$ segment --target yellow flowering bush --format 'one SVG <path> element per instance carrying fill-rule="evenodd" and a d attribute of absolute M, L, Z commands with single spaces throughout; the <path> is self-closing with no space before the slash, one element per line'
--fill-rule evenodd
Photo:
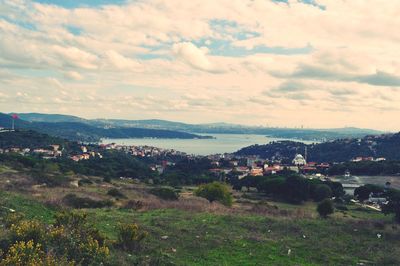
<path fill-rule="evenodd" d="M 64 212 L 56 216 L 56 221 L 54 225 L 47 226 L 35 220 L 30 221 L 26 220 L 12 222 L 3 243 L 4 253 L 0 252 L 0 266 L 7 265 L 44 265 L 48 266 L 65 265 L 101 265 L 106 262 L 110 252 L 105 243 L 105 238 L 100 235 L 99 231 L 87 222 L 86 214 L 68 212 Z"/>
<path fill-rule="evenodd" d="M 80 259 L 79 263 L 83 265 L 99 265 L 105 261 L 109 255 L 109 251 L 108 247 L 99 244 L 99 242 L 91 237 L 90 237 L 86 240 L 88 241 L 82 242 L 79 246 Z"/>
<path fill-rule="evenodd" d="M 122 247 L 123 249 L 128 250 L 136 250 L 140 249 L 141 242 L 147 237 L 148 233 L 140 228 L 138 224 L 133 223 L 131 224 L 123 224 L 119 226 L 118 237 L 118 245 Z"/>
<path fill-rule="evenodd" d="M 3 221 L 5 228 L 9 229 L 12 225 L 17 224 L 24 219 L 24 215 L 20 213 L 14 212 L 9 212 L 4 216 Z"/>
<path fill-rule="evenodd" d="M 36 243 L 32 240 L 26 241 L 28 242 L 22 241 L 17 242 L 10 247 L 8 252 L 3 260 L 0 261 L 0 266 L 12 265 L 15 266 L 36 266 L 40 265 L 47 266 L 72 266 L 76 264 L 73 261 L 69 262 L 64 258 L 58 259 L 50 254 L 46 254 L 43 250 L 41 244 Z"/>
<path fill-rule="evenodd" d="M 17 242 L 10 247 L 8 252 L 5 257 L 0 263 L 0 265 L 13 265 L 18 266 L 43 265 L 43 259 L 45 256 L 45 254 L 41 248 L 41 244 L 36 244 L 31 240 L 27 241 L 29 242 L 21 241 Z"/>
<path fill-rule="evenodd" d="M 44 225 L 39 222 L 35 220 L 27 221 L 28 220 L 24 220 L 16 224 L 12 224 L 10 230 L 13 242 L 14 241 L 27 241 L 32 240 L 36 243 L 44 242 L 45 238 L 45 229 Z"/>

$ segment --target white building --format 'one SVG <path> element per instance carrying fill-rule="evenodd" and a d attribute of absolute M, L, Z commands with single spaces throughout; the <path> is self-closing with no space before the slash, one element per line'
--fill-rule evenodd
<path fill-rule="evenodd" d="M 295 158 L 292 161 L 293 164 L 297 166 L 301 166 L 306 165 L 307 162 L 306 161 L 302 155 L 300 154 L 296 154 Z"/>

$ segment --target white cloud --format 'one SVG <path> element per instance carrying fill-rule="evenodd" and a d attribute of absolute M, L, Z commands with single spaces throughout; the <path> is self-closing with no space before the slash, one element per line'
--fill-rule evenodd
<path fill-rule="evenodd" d="M 83 76 L 77 72 L 75 71 L 69 71 L 64 73 L 64 77 L 70 79 L 75 80 L 79 81 L 77 80 L 82 80 L 83 78 Z"/>
<path fill-rule="evenodd" d="M 215 73 L 224 71 L 218 68 L 215 64 L 211 62 L 207 56 L 208 48 L 204 47 L 199 48 L 192 43 L 188 42 L 183 42 L 181 43 L 177 43 L 173 45 L 173 52 L 175 56 L 194 68 L 205 71 Z"/>
<path fill-rule="evenodd" d="M 355 1 L 320 0 L 323 9 L 296 1 L 286 3 L 264 0 L 242 0 L 192 1 L 166 0 L 128 1 L 124 4 L 69 9 L 26 0 L 0 0 L 0 68 L 0 95 L 9 95 L 8 103 L 3 102 L 0 111 L 35 111 L 46 110 L 57 112 L 60 108 L 53 99 L 65 105 L 63 111 L 88 116 L 113 116 L 113 110 L 117 109 L 127 118 L 138 116 L 137 108 L 143 116 L 199 122 L 222 120 L 258 124 L 263 114 L 268 114 L 268 124 L 288 126 L 298 123 L 294 118 L 299 113 L 316 114 L 302 123 L 309 126 L 340 126 L 347 125 L 399 129 L 393 122 L 400 113 L 395 104 L 400 100 L 400 52 L 398 48 L 400 23 L 397 12 L 400 8 L 400 2 L 375 0 Z M 146 97 L 151 93 L 153 98 Z"/>

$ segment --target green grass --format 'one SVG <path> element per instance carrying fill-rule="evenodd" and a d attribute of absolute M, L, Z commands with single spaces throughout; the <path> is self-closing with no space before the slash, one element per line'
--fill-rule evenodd
<path fill-rule="evenodd" d="M 49 223 L 53 221 L 54 213 L 55 215 L 55 210 L 46 207 L 42 204 L 26 196 L 21 195 L 16 193 L 12 193 L 0 191 L 0 205 L 3 209 L 6 208 L 12 209 L 16 211 L 24 214 L 26 218 L 30 219 L 34 218 L 44 222 Z"/>
<path fill-rule="evenodd" d="M 234 215 L 220 215 L 205 213 L 191 213 L 175 210 L 156 210 L 143 212 L 123 211 L 114 209 L 110 210 L 98 210 L 89 210 L 91 218 L 97 221 L 97 227 L 110 238 L 116 239 L 115 224 L 119 222 L 137 222 L 151 233 L 145 244 L 147 248 L 143 252 L 152 257 L 152 250 L 158 250 L 167 255 L 176 265 L 355 265 L 361 261 L 370 262 L 374 264 L 378 263 L 392 254 L 399 254 L 400 235 L 398 230 L 385 229 L 381 230 L 376 229 L 370 224 L 340 219 L 284 219 L 263 217 L 254 215 L 250 216 Z M 378 240 L 376 233 L 380 233 L 384 236 Z M 168 239 L 162 241 L 161 236 L 167 235 Z M 290 248 L 291 254 L 287 255 Z"/>
<path fill-rule="evenodd" d="M 15 173 L 18 172 L 9 167 L 5 165 L 1 165 L 0 163 L 0 174 L 7 173 Z"/>
<path fill-rule="evenodd" d="M 356 265 L 361 262 L 367 265 L 400 265 L 400 230 L 388 221 L 392 217 L 370 210 L 366 210 L 350 205 L 345 217 L 339 212 L 329 219 L 313 218 L 300 218 L 268 217 L 259 215 L 217 214 L 203 212 L 197 213 L 173 209 L 162 209 L 147 211 L 138 211 L 118 209 L 117 208 L 80 210 L 88 213 L 90 222 L 111 240 L 117 240 L 117 227 L 119 223 L 137 223 L 150 233 L 144 243 L 142 251 L 130 253 L 112 249 L 112 260 L 115 265 L 131 265 L 143 259 L 162 258 L 156 265 L 166 265 L 168 261 L 176 265 L 313 265 Z M 27 218 L 37 218 L 47 223 L 51 223 L 56 210 L 48 208 L 27 196 L 9 192 L 0 192 L 0 205 L 24 213 Z M 304 208 L 310 210 L 314 208 L 312 202 L 304 205 L 294 205 L 278 204 L 280 209 Z M 385 228 L 375 226 L 376 221 L 383 221 L 387 223 Z M 168 235 L 167 239 L 161 238 Z M 381 234 L 381 238 L 376 237 Z"/>

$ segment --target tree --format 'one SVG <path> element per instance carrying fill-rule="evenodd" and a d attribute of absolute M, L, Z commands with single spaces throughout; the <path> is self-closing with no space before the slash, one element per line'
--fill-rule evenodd
<path fill-rule="evenodd" d="M 326 199 L 324 200 L 318 204 L 317 209 L 318 212 L 321 217 L 326 218 L 326 217 L 334 212 L 334 209 L 332 201 L 330 199 Z"/>
<path fill-rule="evenodd" d="M 201 197 L 205 198 L 211 202 L 216 201 L 218 201 L 227 206 L 231 206 L 232 204 L 233 199 L 231 194 L 230 189 L 226 184 L 219 182 L 213 182 L 211 183 L 202 185 L 198 187 L 195 191 L 195 195 Z"/>
<path fill-rule="evenodd" d="M 394 213 L 395 215 L 395 221 L 398 223 L 400 223 L 400 191 L 391 191 L 389 192 L 388 203 L 382 206 L 382 212 L 386 214 Z"/>
<path fill-rule="evenodd" d="M 310 190 L 310 185 L 307 179 L 297 176 L 291 176 L 287 178 L 283 187 L 282 195 L 287 201 L 295 203 L 300 203 L 308 199 L 309 198 Z"/>
<path fill-rule="evenodd" d="M 368 200 L 370 193 L 380 193 L 384 192 L 383 188 L 379 186 L 370 184 L 366 184 L 366 185 L 356 188 L 354 192 L 354 196 L 360 201 Z"/>
<path fill-rule="evenodd" d="M 319 202 L 327 198 L 329 198 L 332 196 L 332 192 L 331 188 L 328 185 L 322 184 L 316 186 L 314 194 L 314 200 L 318 202 Z"/>

